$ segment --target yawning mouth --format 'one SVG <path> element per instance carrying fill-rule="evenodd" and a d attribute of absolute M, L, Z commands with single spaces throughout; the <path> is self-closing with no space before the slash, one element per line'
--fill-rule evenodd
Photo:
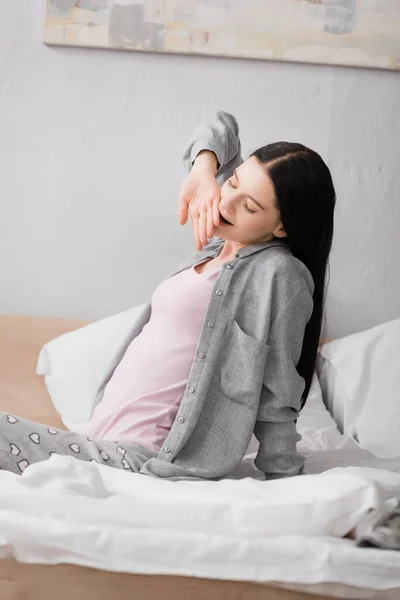
<path fill-rule="evenodd" d="M 220 212 L 220 218 L 222 222 L 222 223 L 231 225 L 233 224 L 226 220 Z"/>

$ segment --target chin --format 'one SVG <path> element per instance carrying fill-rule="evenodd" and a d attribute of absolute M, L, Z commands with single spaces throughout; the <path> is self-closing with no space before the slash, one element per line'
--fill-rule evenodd
<path fill-rule="evenodd" d="M 215 237 L 228 241 L 236 242 L 239 240 L 236 240 L 234 236 L 230 236 L 229 233 L 227 234 L 224 232 L 220 232 L 222 233 L 217 232 L 216 234 L 215 232 Z"/>
<path fill-rule="evenodd" d="M 227 239 L 231 239 L 232 235 L 229 234 L 233 234 L 237 233 L 237 230 L 235 226 L 226 224 L 222 222 L 219 226 L 215 226 L 213 230 L 217 231 L 222 234 L 221 237 L 223 237 L 227 236 Z"/>

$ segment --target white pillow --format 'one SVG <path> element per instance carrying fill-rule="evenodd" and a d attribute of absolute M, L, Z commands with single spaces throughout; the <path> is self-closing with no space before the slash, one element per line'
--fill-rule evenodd
<path fill-rule="evenodd" d="M 360 333 L 355 334 L 330 342 L 323 346 L 320 352 L 321 364 L 320 380 L 325 402 L 343 433 L 356 439 L 362 447 L 383 458 L 391 458 L 400 456 L 400 318 Z"/>
<path fill-rule="evenodd" d="M 43 346 L 39 355 L 37 367 L 37 374 L 45 376 L 45 382 L 52 401 L 63 422 L 68 429 L 79 432 L 84 425 L 89 421 L 97 390 L 104 377 L 107 370 L 128 332 L 133 326 L 146 304 L 142 304 L 125 311 L 97 321 L 74 331 L 61 335 Z"/>

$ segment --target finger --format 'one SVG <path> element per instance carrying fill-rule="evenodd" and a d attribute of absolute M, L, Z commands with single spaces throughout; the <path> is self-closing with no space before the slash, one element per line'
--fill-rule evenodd
<path fill-rule="evenodd" d="M 181 194 L 179 198 L 178 212 L 180 225 L 184 225 L 187 221 L 188 217 L 188 209 L 189 203 L 186 198 L 184 194 Z"/>
<path fill-rule="evenodd" d="M 197 250 L 201 250 L 202 249 L 199 237 L 198 228 L 198 216 L 196 215 L 191 215 L 192 221 L 193 232 L 195 241 L 195 246 Z"/>
<path fill-rule="evenodd" d="M 220 224 L 220 213 L 219 208 L 220 200 L 217 196 L 213 201 L 212 207 L 213 217 L 213 221 L 215 226 L 219 226 Z"/>
<path fill-rule="evenodd" d="M 199 218 L 199 238 L 202 245 L 203 246 L 207 245 L 208 241 L 207 240 L 207 214 L 204 210 L 200 213 Z"/>
<path fill-rule="evenodd" d="M 213 237 L 214 231 L 213 214 L 213 210 L 211 206 L 210 206 L 208 207 L 207 208 L 207 236 L 209 239 Z"/>

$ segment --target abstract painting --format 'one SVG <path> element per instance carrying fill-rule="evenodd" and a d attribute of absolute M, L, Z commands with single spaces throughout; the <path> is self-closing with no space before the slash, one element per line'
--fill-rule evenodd
<path fill-rule="evenodd" d="M 47 0 L 45 31 L 45 43 L 50 44 L 187 54 L 194 54 L 360 66 L 400 70 L 400 0 Z"/>

